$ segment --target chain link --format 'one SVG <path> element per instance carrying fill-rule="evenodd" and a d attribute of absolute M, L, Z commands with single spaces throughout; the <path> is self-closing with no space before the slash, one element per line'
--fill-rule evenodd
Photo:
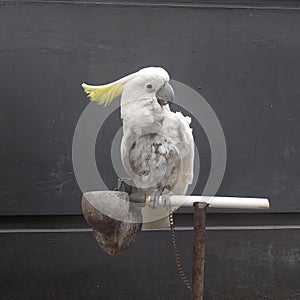
<path fill-rule="evenodd" d="M 173 214 L 171 210 L 169 213 L 169 221 L 171 233 L 172 243 L 174 248 L 175 254 L 175 258 L 178 272 L 183 283 L 186 287 L 188 289 L 191 291 L 192 291 L 191 285 L 185 275 L 182 265 L 179 253 L 176 242 L 176 237 L 174 221 Z"/>

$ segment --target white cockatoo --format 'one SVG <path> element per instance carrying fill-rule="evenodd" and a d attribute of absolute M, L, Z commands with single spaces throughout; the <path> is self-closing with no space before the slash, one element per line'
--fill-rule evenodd
<path fill-rule="evenodd" d="M 193 177 L 194 149 L 194 140 L 190 126 L 191 118 L 183 116 L 181 112 L 172 112 L 168 104 L 174 100 L 174 92 L 169 82 L 170 78 L 167 72 L 162 67 L 147 67 L 114 82 L 98 86 L 81 84 L 90 99 L 105 106 L 121 94 L 121 116 L 123 123 L 123 136 L 121 144 L 121 157 L 123 165 L 127 173 L 133 180 L 139 191 L 150 196 L 150 206 L 142 209 L 144 228 L 151 228 L 164 227 L 169 225 L 167 217 L 170 211 L 167 205 L 170 193 L 177 195 L 182 195 L 186 193 L 188 185 L 192 183 Z M 166 206 L 157 206 L 157 202 L 160 195 L 165 199 Z"/>

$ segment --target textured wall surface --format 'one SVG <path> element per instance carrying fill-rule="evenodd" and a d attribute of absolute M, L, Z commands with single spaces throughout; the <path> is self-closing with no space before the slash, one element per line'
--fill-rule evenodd
<path fill-rule="evenodd" d="M 294 211 L 299 209 L 300 185 L 299 151 L 300 75 L 300 13 L 297 7 L 257 8 L 228 8 L 228 4 L 224 3 L 218 7 L 190 6 L 174 1 L 179 5 L 132 5 L 129 1 L 126 5 L 56 1 L 0 1 L 0 72 L 1 84 L 0 97 L 1 105 L 0 132 L 4 146 L 0 149 L 0 184 L 1 214 L 47 214 L 80 213 L 80 193 L 73 174 L 71 158 L 71 146 L 73 133 L 79 116 L 88 102 L 81 89 L 80 82 L 101 83 L 108 82 L 145 66 L 160 65 L 166 68 L 173 78 L 201 92 L 214 110 L 223 126 L 228 148 L 228 159 L 226 173 L 219 194 L 244 196 L 265 196 L 270 198 L 273 211 Z M 108 157 L 111 136 L 109 130 L 103 133 L 107 145 L 102 144 L 103 155 L 98 157 L 106 172 L 102 175 L 115 184 Z M 200 140 L 208 153 L 203 153 L 202 161 L 209 159 L 209 149 L 205 140 Z M 204 168 L 202 176 L 207 177 L 209 170 Z M 196 139 L 198 139 L 199 130 L 195 130 Z M 194 192 L 201 193 L 200 187 Z"/>
<path fill-rule="evenodd" d="M 102 299 L 143 300 L 172 299 L 181 300 L 190 299 L 189 291 L 185 288 L 177 273 L 169 232 L 143 232 L 131 249 L 118 257 L 110 257 L 102 252 L 93 237 L 92 233 L 72 233 L 30 233 L 4 234 L 0 235 L 2 261 L 0 268 L 0 284 L 2 299 Z M 289 299 L 299 299 L 300 290 L 299 283 L 300 272 L 299 265 L 300 254 L 299 243 L 299 230 L 245 230 L 239 231 L 208 231 L 207 236 L 205 271 L 205 299 L 227 299 L 247 299 L 251 300 L 272 299 L 276 300 Z M 182 255 L 182 260 L 187 276 L 191 282 L 192 231 L 178 232 L 178 242 Z"/>
<path fill-rule="evenodd" d="M 221 122 L 227 143 L 228 157 L 225 176 L 218 195 L 268 197 L 272 205 L 269 214 L 226 214 L 223 210 L 210 215 L 207 239 L 205 286 L 205 299 L 300 299 L 299 279 L 300 275 L 300 217 L 300 159 L 299 155 L 300 105 L 300 1 L 224 1 L 76 1 L 9 1 L 0 1 L 0 216 L 0 299 L 189 299 L 189 295 L 180 281 L 176 269 L 169 232 L 143 232 L 135 245 L 120 257 L 110 258 L 101 251 L 80 215 L 81 192 L 77 185 L 72 166 L 72 138 L 77 121 L 88 102 L 81 88 L 81 82 L 106 83 L 146 66 L 162 66 L 168 70 L 172 78 L 189 86 L 201 93 L 212 107 Z M 117 177 L 108 158 L 113 135 L 120 126 L 119 114 L 117 110 L 107 121 L 99 134 L 96 147 L 98 167 L 107 185 L 113 189 Z M 200 195 L 210 170 L 210 152 L 208 142 L 201 127 L 194 121 L 194 133 L 201 159 L 201 174 L 194 193 Z M 178 232 L 180 250 L 187 275 L 191 278 L 192 230 Z M 192 214 L 188 210 L 176 218 L 177 224 L 191 226 Z"/>

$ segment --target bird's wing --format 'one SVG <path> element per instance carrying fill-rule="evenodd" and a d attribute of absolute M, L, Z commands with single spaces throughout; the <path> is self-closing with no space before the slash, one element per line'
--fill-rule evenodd
<path fill-rule="evenodd" d="M 136 138 L 136 136 L 133 131 L 131 135 L 130 133 L 131 133 L 129 129 L 127 132 L 124 132 L 123 138 L 122 138 L 120 151 L 121 153 L 121 160 L 124 168 L 129 177 L 134 178 L 136 174 L 133 171 L 130 165 L 129 160 L 129 156 L 130 150 Z"/>
<path fill-rule="evenodd" d="M 189 185 L 192 183 L 193 179 L 194 152 L 194 141 L 193 137 L 192 130 L 189 126 L 191 122 L 191 118 L 183 116 L 181 112 L 169 112 L 166 118 L 162 127 L 161 132 L 172 140 L 178 151 L 180 155 L 181 163 L 181 168 L 178 180 L 176 185 L 173 190 L 174 194 L 185 194 Z"/>

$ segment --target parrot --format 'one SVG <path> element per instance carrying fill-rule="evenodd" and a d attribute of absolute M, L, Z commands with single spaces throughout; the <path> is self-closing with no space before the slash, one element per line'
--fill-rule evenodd
<path fill-rule="evenodd" d="M 183 115 L 180 111 L 171 111 L 170 105 L 174 100 L 174 91 L 170 83 L 170 77 L 167 71 L 161 67 L 146 67 L 111 83 L 100 85 L 90 85 L 83 83 L 82 87 L 90 100 L 104 106 L 109 105 L 116 97 L 121 96 L 120 109 L 123 126 L 123 133 L 120 151 L 122 164 L 127 174 L 133 181 L 139 192 L 149 196 L 150 204 L 142 209 L 143 228 L 155 229 L 169 226 L 169 213 L 171 212 L 170 195 L 184 195 L 193 180 L 194 150 L 194 140 L 191 125 L 191 117 Z M 158 205 L 159 196 L 163 201 L 164 205 Z"/>

